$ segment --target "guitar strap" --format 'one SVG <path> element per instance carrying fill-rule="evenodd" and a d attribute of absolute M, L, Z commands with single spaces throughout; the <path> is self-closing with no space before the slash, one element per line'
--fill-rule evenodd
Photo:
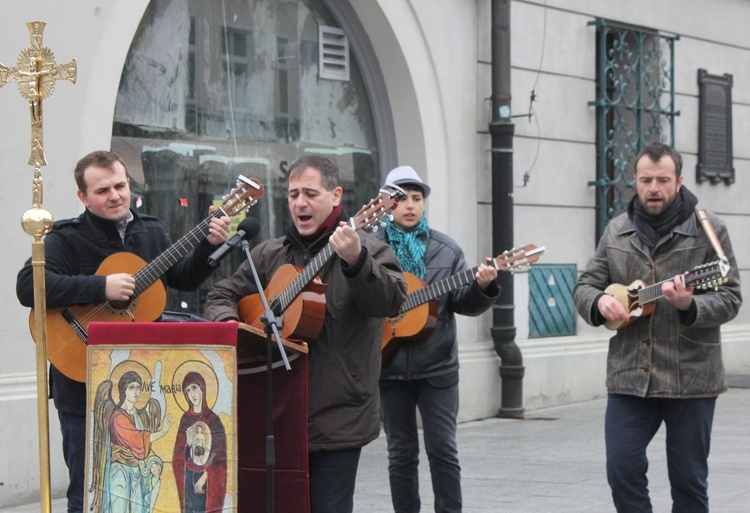
<path fill-rule="evenodd" d="M 708 217 L 708 215 L 705 209 L 696 208 L 695 210 L 703 228 L 709 239 L 718 257 L 723 261 L 728 261 L 719 240 L 711 223 Z"/>

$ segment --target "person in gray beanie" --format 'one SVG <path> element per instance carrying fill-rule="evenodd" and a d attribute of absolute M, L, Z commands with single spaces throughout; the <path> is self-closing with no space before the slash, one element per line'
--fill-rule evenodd
<path fill-rule="evenodd" d="M 384 360 L 380 378 L 381 416 L 387 438 L 390 486 L 393 506 L 396 513 L 419 512 L 421 503 L 418 483 L 419 445 L 416 414 L 418 408 L 422 421 L 423 435 L 431 473 L 435 512 L 452 513 L 462 511 L 462 497 L 456 435 L 459 395 L 458 391 L 459 369 L 455 314 L 476 316 L 487 310 L 499 296 L 500 288 L 496 281 L 498 271 L 492 266 L 480 264 L 474 280 L 436 298 L 437 322 L 427 339 L 419 340 L 391 340 L 383 349 Z M 399 166 L 387 175 L 386 186 L 395 185 L 404 189 L 406 196 L 392 212 L 393 218 L 377 236 L 389 244 L 400 261 L 408 283 L 420 283 L 413 276 L 430 285 L 468 269 L 463 252 L 451 237 L 429 227 L 425 212 L 425 201 L 432 191 L 411 166 Z M 385 334 L 391 324 L 386 320 Z"/>

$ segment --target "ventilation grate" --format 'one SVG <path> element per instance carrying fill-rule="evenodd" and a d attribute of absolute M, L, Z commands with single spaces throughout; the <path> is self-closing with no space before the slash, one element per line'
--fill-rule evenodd
<path fill-rule="evenodd" d="M 319 70 L 320 78 L 325 79 L 348 81 L 350 77 L 349 54 L 349 45 L 348 40 L 343 31 L 338 28 L 326 26 L 319 26 Z"/>

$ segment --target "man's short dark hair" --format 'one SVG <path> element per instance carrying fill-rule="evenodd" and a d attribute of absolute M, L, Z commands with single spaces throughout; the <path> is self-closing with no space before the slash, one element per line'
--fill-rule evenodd
<path fill-rule="evenodd" d="M 316 169 L 321 173 L 322 179 L 322 184 L 326 190 L 331 191 L 339 187 L 339 170 L 335 163 L 330 159 L 321 155 L 303 155 L 290 166 L 288 173 L 289 180 L 300 174 L 309 167 Z"/>
<path fill-rule="evenodd" d="M 644 148 L 639 152 L 634 161 L 634 174 L 637 173 L 637 166 L 639 161 L 642 157 L 646 156 L 654 163 L 658 162 L 663 156 L 669 156 L 675 164 L 677 178 L 681 177 L 682 163 L 682 158 L 679 152 L 678 152 L 670 146 L 662 143 L 653 143 Z"/>
<path fill-rule="evenodd" d="M 108 151 L 95 151 L 85 156 L 78 161 L 74 170 L 74 178 L 80 192 L 86 192 L 87 186 L 84 177 L 84 172 L 88 167 L 93 166 L 110 169 L 114 171 L 114 165 L 117 161 L 122 164 L 123 168 L 127 171 L 124 161 L 118 154 Z"/>

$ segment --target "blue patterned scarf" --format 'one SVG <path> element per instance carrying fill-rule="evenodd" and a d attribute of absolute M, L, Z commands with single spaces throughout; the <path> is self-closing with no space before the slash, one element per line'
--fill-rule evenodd
<path fill-rule="evenodd" d="M 386 225 L 385 229 L 392 249 L 399 260 L 402 266 L 403 271 L 413 274 L 419 278 L 424 279 L 426 268 L 425 270 L 424 258 L 429 231 L 427 219 L 424 215 L 418 224 L 410 231 L 405 231 L 397 227 L 390 219 L 386 221 Z"/>

